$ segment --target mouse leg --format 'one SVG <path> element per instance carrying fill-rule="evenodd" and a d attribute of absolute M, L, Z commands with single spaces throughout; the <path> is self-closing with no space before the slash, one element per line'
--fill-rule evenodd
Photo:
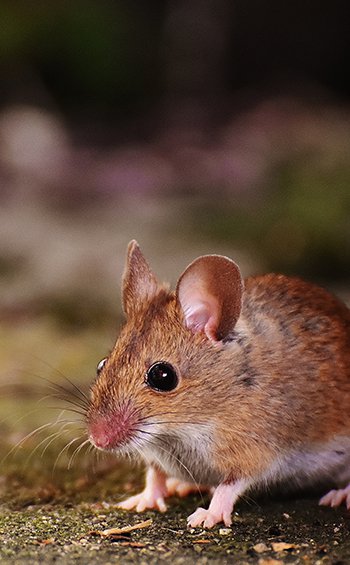
<path fill-rule="evenodd" d="M 319 504 L 321 505 L 334 507 L 338 506 L 344 502 L 345 502 L 348 510 L 350 510 L 350 482 L 345 488 L 341 489 L 334 489 L 330 491 L 320 499 Z"/>
<path fill-rule="evenodd" d="M 193 514 L 188 517 L 187 521 L 188 527 L 195 527 L 203 525 L 203 527 L 210 528 L 222 521 L 226 526 L 230 526 L 232 522 L 231 517 L 234 505 L 241 494 L 246 490 L 249 485 L 248 480 L 239 480 L 232 483 L 220 483 L 215 490 L 208 509 L 201 508 L 199 507 Z"/>
<path fill-rule="evenodd" d="M 148 467 L 146 475 L 146 482 L 144 490 L 138 494 L 130 497 L 124 501 L 118 504 L 118 507 L 123 509 L 130 510 L 135 508 L 137 512 L 141 512 L 147 509 L 157 509 L 162 512 L 166 512 L 167 508 L 164 500 L 168 495 L 166 484 L 166 475 L 158 469 L 153 467 Z"/>
<path fill-rule="evenodd" d="M 197 494 L 201 493 L 210 492 L 212 487 L 205 485 L 200 485 L 184 481 L 174 478 L 169 478 L 166 480 L 166 484 L 168 492 L 168 496 L 174 496 L 185 497 L 191 493 Z"/>

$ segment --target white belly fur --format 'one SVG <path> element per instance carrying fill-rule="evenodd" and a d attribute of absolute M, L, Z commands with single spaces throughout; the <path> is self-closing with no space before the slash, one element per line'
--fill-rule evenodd
<path fill-rule="evenodd" d="M 291 483 L 298 487 L 302 488 L 326 482 L 333 485 L 343 486 L 350 482 L 350 437 L 338 436 L 325 445 L 308 449 L 304 447 L 298 449 L 294 449 L 289 455 L 281 455 L 263 475 L 258 479 L 258 484 L 262 486 L 266 486 L 274 483 L 285 482 Z"/>

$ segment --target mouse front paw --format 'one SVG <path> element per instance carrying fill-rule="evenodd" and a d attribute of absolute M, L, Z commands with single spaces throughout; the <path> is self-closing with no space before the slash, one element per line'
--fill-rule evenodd
<path fill-rule="evenodd" d="M 336 507 L 340 505 L 344 502 L 348 510 L 350 510 L 350 483 L 345 488 L 341 489 L 335 489 L 330 491 L 320 499 L 319 504 L 326 506 Z"/>
<path fill-rule="evenodd" d="M 145 490 L 138 494 L 130 497 L 124 501 L 118 504 L 117 507 L 126 510 L 130 510 L 134 509 L 138 512 L 142 512 L 148 509 L 155 509 L 161 512 L 165 512 L 167 509 L 164 498 L 160 493 L 149 493 L 146 488 Z"/>
<path fill-rule="evenodd" d="M 230 526 L 232 522 L 231 517 L 234 505 L 239 496 L 244 492 L 249 484 L 249 480 L 244 479 L 232 482 L 224 482 L 219 484 L 214 491 L 213 496 L 208 509 L 199 508 L 191 515 L 189 517 L 187 521 L 189 527 L 195 527 L 203 525 L 206 528 L 211 528 L 215 525 L 222 522 L 227 526 Z"/>
<path fill-rule="evenodd" d="M 146 485 L 143 491 L 136 495 L 132 496 L 118 504 L 118 507 L 122 509 L 129 510 L 135 509 L 138 513 L 148 509 L 155 509 L 161 512 L 165 512 L 167 508 L 165 501 L 166 496 L 168 496 L 166 484 L 166 478 L 163 472 L 151 467 L 147 470 L 146 479 Z"/>
<path fill-rule="evenodd" d="M 215 525 L 222 522 L 227 526 L 230 526 L 232 522 L 231 517 L 231 512 L 224 512 L 226 511 L 216 513 L 210 510 L 199 507 L 193 514 L 188 517 L 187 522 L 188 527 L 198 527 L 202 525 L 205 528 L 211 528 Z"/>

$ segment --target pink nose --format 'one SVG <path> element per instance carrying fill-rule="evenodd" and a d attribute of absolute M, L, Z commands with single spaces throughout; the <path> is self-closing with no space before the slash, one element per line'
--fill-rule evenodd
<path fill-rule="evenodd" d="M 90 441 L 97 447 L 101 449 L 111 449 L 116 448 L 129 439 L 130 435 L 130 425 L 126 421 L 122 422 L 116 418 L 112 420 L 108 419 L 102 419 L 91 422 L 89 426 L 89 433 Z"/>
<path fill-rule="evenodd" d="M 106 449 L 112 445 L 113 441 L 110 433 L 107 429 L 106 431 L 103 426 L 95 425 L 90 427 L 90 437 L 95 446 L 102 449 Z"/>

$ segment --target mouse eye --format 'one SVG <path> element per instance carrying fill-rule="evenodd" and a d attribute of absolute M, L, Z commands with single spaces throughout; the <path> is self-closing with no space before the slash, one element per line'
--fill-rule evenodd
<path fill-rule="evenodd" d="M 175 389 L 178 383 L 178 377 L 176 372 L 174 368 L 171 364 L 160 361 L 155 363 L 150 366 L 146 374 L 145 379 L 146 384 L 156 391 L 167 392 Z"/>
<path fill-rule="evenodd" d="M 98 364 L 96 370 L 97 375 L 99 375 L 101 372 L 107 360 L 107 358 L 103 358 Z"/>

